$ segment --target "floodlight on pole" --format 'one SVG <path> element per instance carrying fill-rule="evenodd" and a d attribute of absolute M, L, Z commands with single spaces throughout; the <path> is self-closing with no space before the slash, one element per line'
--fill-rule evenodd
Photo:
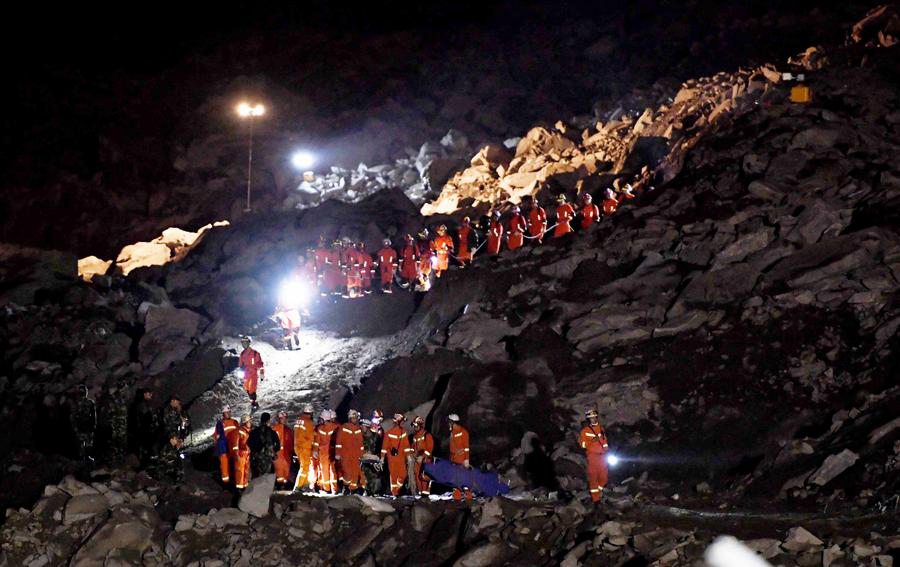
<path fill-rule="evenodd" d="M 248 152 L 248 175 L 245 212 L 249 212 L 251 208 L 252 167 L 253 143 L 253 129 L 255 119 L 265 114 L 265 107 L 261 104 L 251 104 L 247 102 L 241 102 L 236 109 L 237 114 L 243 119 L 247 119 L 249 123 Z"/>

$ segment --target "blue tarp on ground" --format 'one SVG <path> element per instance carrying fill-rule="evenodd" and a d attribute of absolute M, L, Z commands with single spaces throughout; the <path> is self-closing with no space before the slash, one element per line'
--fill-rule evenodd
<path fill-rule="evenodd" d="M 440 460 L 425 465 L 425 473 L 437 483 L 459 488 L 468 487 L 476 494 L 486 496 L 506 495 L 509 491 L 509 486 L 499 478 L 498 474 L 491 472 L 485 472 L 475 468 L 467 469 L 463 466 L 454 464 L 447 460 Z"/>

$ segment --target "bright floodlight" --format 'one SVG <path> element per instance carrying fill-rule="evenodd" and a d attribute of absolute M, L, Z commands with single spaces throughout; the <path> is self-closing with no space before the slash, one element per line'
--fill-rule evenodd
<path fill-rule="evenodd" d="M 731 536 L 721 536 L 715 540 L 713 544 L 706 550 L 705 555 L 706 562 L 709 567 L 772 567 L 769 563 L 735 538 Z"/>
<path fill-rule="evenodd" d="M 237 113 L 242 117 L 253 117 L 262 116 L 265 112 L 265 107 L 261 104 L 252 105 L 246 102 L 241 102 L 237 108 Z"/>
<path fill-rule="evenodd" d="M 303 150 L 294 152 L 291 159 L 293 165 L 298 169 L 302 170 L 306 170 L 312 167 L 316 161 L 315 156 L 310 152 Z"/>
<path fill-rule="evenodd" d="M 294 309 L 308 306 L 313 294 L 310 286 L 305 284 L 301 279 L 295 277 L 284 280 L 281 285 L 279 291 L 279 305 L 283 308 L 290 309 Z"/>
<path fill-rule="evenodd" d="M 609 454 L 607 457 L 607 462 L 609 466 L 614 467 L 618 464 L 620 460 L 619 459 L 615 454 Z"/>

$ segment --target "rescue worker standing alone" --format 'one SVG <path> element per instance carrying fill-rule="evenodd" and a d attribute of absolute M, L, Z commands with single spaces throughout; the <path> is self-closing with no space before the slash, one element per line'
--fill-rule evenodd
<path fill-rule="evenodd" d="M 469 433 L 467 429 L 460 425 L 460 417 L 456 414 L 452 414 L 448 416 L 450 424 L 449 456 L 451 463 L 463 466 L 468 469 L 471 469 L 470 458 Z M 453 489 L 453 498 L 458 501 L 462 499 L 464 491 L 466 501 L 471 501 L 473 497 L 471 490 L 467 487 L 463 487 L 462 492 L 459 487 Z"/>
<path fill-rule="evenodd" d="M 241 339 L 241 343 L 243 350 L 240 355 L 239 362 L 239 367 L 243 374 L 243 386 L 251 402 L 251 408 L 255 410 L 259 407 L 257 400 L 257 389 L 258 383 L 264 379 L 264 366 L 262 358 L 259 352 L 251 348 L 251 339 L 248 335 Z"/>
<path fill-rule="evenodd" d="M 588 486 L 592 501 L 596 503 L 600 501 L 605 486 L 608 478 L 608 470 L 605 456 L 608 450 L 608 441 L 604 430 L 599 421 L 598 411 L 591 409 L 584 414 L 589 423 L 581 430 L 579 442 L 582 448 L 586 451 Z"/>
<path fill-rule="evenodd" d="M 387 464 L 392 496 L 398 496 L 404 486 L 407 475 L 406 458 L 411 449 L 408 435 L 402 425 L 405 420 L 403 414 L 398 413 L 393 415 L 394 426 L 385 432 L 381 453 Z"/>

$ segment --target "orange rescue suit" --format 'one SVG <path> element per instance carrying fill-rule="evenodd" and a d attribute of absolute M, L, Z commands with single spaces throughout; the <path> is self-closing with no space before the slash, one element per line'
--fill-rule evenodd
<path fill-rule="evenodd" d="M 261 371 L 264 366 L 261 355 L 253 349 L 249 347 L 243 350 L 239 358 L 239 367 L 244 373 L 243 385 L 245 390 L 248 394 L 255 394 L 257 390 L 260 369 Z"/>
<path fill-rule="evenodd" d="M 450 254 L 454 249 L 454 244 L 452 238 L 448 235 L 444 234 L 435 238 L 432 243 L 432 247 L 436 254 L 437 258 L 437 265 L 436 270 L 438 274 L 448 269 L 449 265 L 449 258 Z"/>
<path fill-rule="evenodd" d="M 469 247 L 469 239 L 472 228 L 467 225 L 463 225 L 458 229 L 459 247 L 458 255 L 457 257 L 460 262 L 472 261 L 474 252 Z"/>
<path fill-rule="evenodd" d="M 363 289 L 367 290 L 371 288 L 371 282 L 373 274 L 373 257 L 364 250 L 357 250 L 357 256 L 360 268 Z"/>
<path fill-rule="evenodd" d="M 509 229 L 508 242 L 508 249 L 513 250 L 520 248 L 524 243 L 524 235 L 527 230 L 527 223 L 524 216 L 520 214 L 513 214 L 509 220 L 508 225 Z"/>
<path fill-rule="evenodd" d="M 418 274 L 418 270 L 417 261 L 419 256 L 416 246 L 412 244 L 407 244 L 402 250 L 400 262 L 400 276 L 407 280 L 412 280 L 416 278 Z"/>
<path fill-rule="evenodd" d="M 561 203 L 556 210 L 556 220 L 557 224 L 554 230 L 553 237 L 560 237 L 572 232 L 571 222 L 575 216 L 575 212 L 572 206 L 568 203 Z"/>
<path fill-rule="evenodd" d="M 589 424 L 582 429 L 580 435 L 580 445 L 586 451 L 587 465 L 588 486 L 592 500 L 596 502 L 600 501 L 604 487 L 608 478 L 608 471 L 605 456 L 608 449 L 608 443 L 606 435 L 602 427 L 598 424 L 593 426 Z"/>
<path fill-rule="evenodd" d="M 602 203 L 603 207 L 603 211 L 604 215 L 609 216 L 616 212 L 619 202 L 615 199 L 605 199 Z"/>
<path fill-rule="evenodd" d="M 241 489 L 245 488 L 249 484 L 250 476 L 250 450 L 247 444 L 250 432 L 250 428 L 245 426 L 240 426 L 238 433 L 237 456 L 235 467 L 235 484 L 236 488 Z"/>
<path fill-rule="evenodd" d="M 580 212 L 582 217 L 581 224 L 581 228 L 585 230 L 589 229 L 600 217 L 600 209 L 592 203 L 585 203 Z"/>
<path fill-rule="evenodd" d="M 297 478 L 295 484 L 295 488 L 307 487 L 309 483 L 309 471 L 311 462 L 315 428 L 312 418 L 309 414 L 304 414 L 299 417 L 293 428 L 294 446 L 294 452 L 298 460 L 299 469 Z"/>
<path fill-rule="evenodd" d="M 497 255 L 500 251 L 504 229 L 502 223 L 498 220 L 492 220 L 490 225 L 487 242 L 487 253 L 490 255 Z"/>
<path fill-rule="evenodd" d="M 378 253 L 378 257 L 380 276 L 382 285 L 386 286 L 392 283 L 395 269 L 397 262 L 397 256 L 396 252 L 393 248 L 386 246 L 381 249 Z"/>
<path fill-rule="evenodd" d="M 337 493 L 337 477 L 335 473 L 334 460 L 334 436 L 339 426 L 333 422 L 326 422 L 316 428 L 313 445 L 313 457 L 317 462 L 319 473 L 319 477 L 317 483 L 320 489 L 333 493 Z"/>
<path fill-rule="evenodd" d="M 286 424 L 279 422 L 270 427 L 278 436 L 281 448 L 276 454 L 273 462 L 276 476 L 276 482 L 280 483 L 284 483 L 288 482 L 290 475 L 290 470 L 293 454 L 293 436 L 292 429 Z"/>
<path fill-rule="evenodd" d="M 403 486 L 408 475 L 406 464 L 406 458 L 412 450 L 407 433 L 401 426 L 396 425 L 384 433 L 382 447 L 382 456 L 387 458 L 391 490 L 392 495 L 396 496 L 400 494 Z"/>
<path fill-rule="evenodd" d="M 220 456 L 220 467 L 221 479 L 223 483 L 227 483 L 231 481 L 230 472 L 232 466 L 236 466 L 237 458 L 238 440 L 239 436 L 238 431 L 240 425 L 238 421 L 232 418 L 224 418 L 222 421 L 227 447 L 227 451 Z M 218 441 L 218 435 L 214 432 L 213 439 Z"/>
<path fill-rule="evenodd" d="M 359 425 L 349 422 L 340 426 L 336 436 L 335 453 L 338 458 L 340 479 L 346 488 L 352 491 L 357 489 L 361 486 L 365 486 L 365 480 L 360 467 L 360 459 L 363 453 L 363 439 L 362 430 Z"/>
<path fill-rule="evenodd" d="M 412 451 L 416 459 L 415 466 L 415 475 L 418 491 L 425 495 L 429 495 L 430 491 L 431 481 L 424 475 L 424 465 L 433 462 L 434 440 L 431 434 L 424 430 L 413 434 L 412 443 Z"/>
<path fill-rule="evenodd" d="M 547 217 L 545 209 L 539 206 L 535 205 L 528 211 L 529 234 L 532 238 L 536 238 L 540 242 L 547 227 Z"/>
<path fill-rule="evenodd" d="M 455 423 L 451 430 L 449 446 L 450 460 L 452 464 L 463 465 L 470 459 L 469 432 L 465 428 Z M 453 494 L 454 500 L 461 500 L 463 495 L 459 488 L 454 488 Z M 472 500 L 472 494 L 469 487 L 464 487 L 465 496 L 467 500 Z"/>

